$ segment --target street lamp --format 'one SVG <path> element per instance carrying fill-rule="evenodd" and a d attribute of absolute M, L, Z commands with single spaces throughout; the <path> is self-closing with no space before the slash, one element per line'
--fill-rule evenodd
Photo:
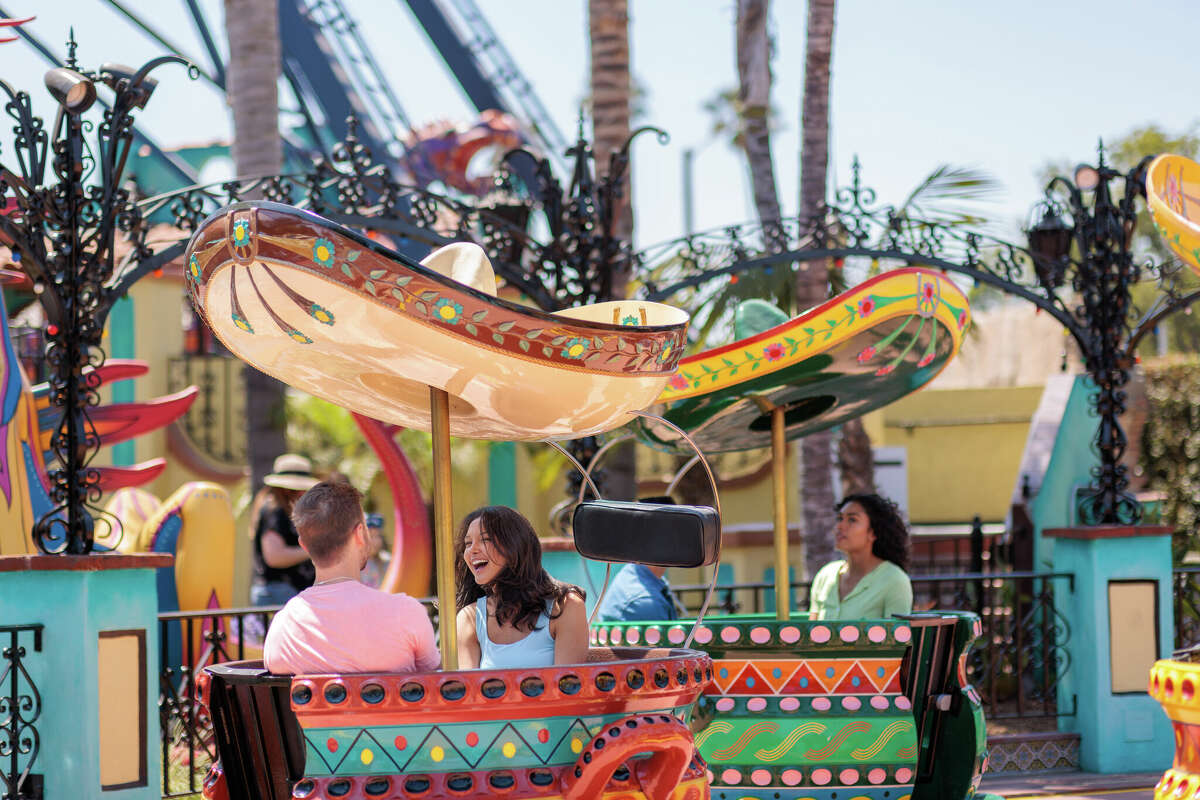
<path fill-rule="evenodd" d="M 136 69 L 109 64 L 96 71 L 79 70 L 72 34 L 65 65 L 46 72 L 44 84 L 59 106 L 51 132 L 32 111 L 30 96 L 0 80 L 0 89 L 8 95 L 7 112 L 14 120 L 16 169 L 0 163 L 0 205 L 13 204 L 14 212 L 0 216 L 0 234 L 10 245 L 13 259 L 30 278 L 45 314 L 51 404 L 62 414 L 49 442 L 57 464 L 48 470 L 51 510 L 35 523 L 31 538 L 46 553 L 88 554 L 95 540 L 94 503 L 99 500 L 99 474 L 88 466 L 101 444 L 86 410 L 98 401 L 96 369 L 105 359 L 100 343 L 107 315 L 122 293 L 114 270 L 116 233 L 132 235 L 140 231 L 145 220 L 121 180 L 134 137 L 132 111 L 145 105 L 155 85 L 148 73 L 166 63 L 186 64 L 193 79 L 200 71 L 180 56 L 162 56 Z M 81 116 L 97 101 L 96 83 L 108 85 L 114 95 L 99 125 L 94 126 Z"/>
<path fill-rule="evenodd" d="M 1124 175 L 1106 165 L 1102 146 L 1097 166 L 1078 165 L 1071 180 L 1059 175 L 1047 186 L 1047 199 L 1038 206 L 1042 218 L 1027 231 L 1029 249 L 1040 281 L 1050 293 L 1069 279 L 1079 301 L 1071 311 L 1078 325 L 1068 327 L 1080 347 L 1084 363 L 1096 390 L 1090 402 L 1100 422 L 1094 442 L 1100 464 L 1092 470 L 1094 481 L 1081 498 L 1077 510 L 1082 524 L 1133 524 L 1141 519 L 1141 506 L 1128 490 L 1127 468 L 1120 462 L 1129 442 L 1118 421 L 1126 406 L 1126 386 L 1137 340 L 1130 330 L 1131 287 L 1139 280 L 1142 271 L 1129 250 L 1137 217 L 1136 196 L 1145 196 L 1145 169 L 1153 157 L 1148 157 Z M 1123 181 L 1120 200 L 1113 200 L 1113 182 Z M 1062 218 L 1062 194 L 1072 223 L 1068 225 Z"/>

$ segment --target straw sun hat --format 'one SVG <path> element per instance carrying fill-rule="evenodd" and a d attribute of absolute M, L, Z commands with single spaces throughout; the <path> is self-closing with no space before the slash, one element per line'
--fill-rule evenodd
<path fill-rule="evenodd" d="M 185 270 L 193 300 L 216 335 L 235 356 L 291 386 L 377 420 L 426 431 L 430 430 L 430 386 L 450 394 L 450 431 L 453 436 L 484 439 L 525 440 L 574 438 L 618 427 L 655 400 L 674 371 L 684 345 L 688 314 L 664 304 L 635 300 L 607 302 L 549 313 L 497 297 L 495 275 L 484 251 L 473 243 L 455 243 L 436 251 L 419 263 L 315 214 L 275 203 L 249 202 L 226 207 L 203 222 L 188 245 Z"/>
<path fill-rule="evenodd" d="M 264 485 L 285 489 L 300 491 L 305 491 L 317 484 L 320 480 L 312 475 L 312 466 L 310 460 L 300 455 L 290 453 L 281 455 L 275 459 L 271 473 L 263 477 Z"/>

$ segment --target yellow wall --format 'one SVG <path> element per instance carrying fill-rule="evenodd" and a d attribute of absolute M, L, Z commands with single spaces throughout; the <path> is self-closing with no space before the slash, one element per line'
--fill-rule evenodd
<path fill-rule="evenodd" d="M 1031 419 L 1044 389 L 1029 386 L 1008 388 L 927 390 L 904 398 L 871 415 L 874 430 L 882 429 L 882 439 L 873 436 L 873 444 L 906 448 L 908 461 L 909 512 L 912 523 L 958 522 L 970 520 L 977 513 L 985 521 L 998 521 L 1006 518 Z"/>

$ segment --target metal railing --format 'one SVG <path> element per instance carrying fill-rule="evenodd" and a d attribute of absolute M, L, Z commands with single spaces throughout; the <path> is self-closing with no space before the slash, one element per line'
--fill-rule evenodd
<path fill-rule="evenodd" d="M 1173 602 L 1175 630 L 1174 645 L 1175 650 L 1187 649 L 1200 644 L 1200 566 L 1180 566 L 1173 569 Z"/>
<path fill-rule="evenodd" d="M 40 800 L 43 796 L 43 775 L 31 772 L 40 752 L 40 737 L 35 724 L 41 713 L 41 696 L 24 664 L 28 654 L 27 645 L 31 637 L 33 652 L 41 652 L 43 624 L 0 626 L 0 663 L 3 667 L 0 677 L 0 762 L 3 766 L 0 772 L 4 785 L 3 797 L 15 800 Z"/>

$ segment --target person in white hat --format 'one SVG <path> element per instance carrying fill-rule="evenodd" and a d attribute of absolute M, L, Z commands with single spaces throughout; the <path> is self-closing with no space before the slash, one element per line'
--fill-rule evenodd
<path fill-rule="evenodd" d="M 315 573 L 309 556 L 301 546 L 291 516 L 294 503 L 307 490 L 319 482 L 313 474 L 311 462 L 303 456 L 289 453 L 275 459 L 272 472 L 263 478 L 264 486 L 255 497 L 253 561 L 255 573 L 250 592 L 250 602 L 256 606 L 281 605 L 314 583 Z"/>

